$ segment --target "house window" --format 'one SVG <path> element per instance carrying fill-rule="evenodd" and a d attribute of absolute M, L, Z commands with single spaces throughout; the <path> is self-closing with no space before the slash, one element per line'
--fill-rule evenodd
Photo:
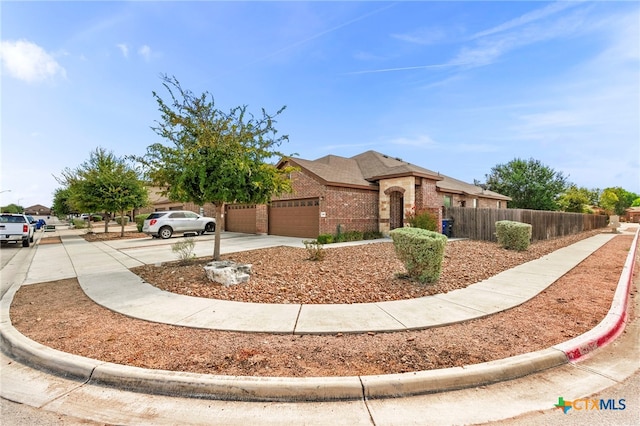
<path fill-rule="evenodd" d="M 448 195 L 445 195 L 444 198 L 444 207 L 446 207 L 448 208 L 452 206 L 452 197 Z"/>
<path fill-rule="evenodd" d="M 473 208 L 477 208 L 477 199 L 473 199 Z"/>
<path fill-rule="evenodd" d="M 501 208 L 501 201 L 497 201 L 497 208 Z"/>

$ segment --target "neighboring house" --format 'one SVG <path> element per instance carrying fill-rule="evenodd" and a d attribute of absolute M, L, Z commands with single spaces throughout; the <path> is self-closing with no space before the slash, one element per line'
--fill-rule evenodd
<path fill-rule="evenodd" d="M 47 216 L 51 215 L 51 209 L 42 205 L 37 204 L 26 208 L 24 209 L 25 214 L 35 216 Z"/>
<path fill-rule="evenodd" d="M 631 207 L 626 210 L 626 213 L 624 219 L 625 221 L 633 223 L 640 223 L 640 207 Z"/>
<path fill-rule="evenodd" d="M 506 208 L 510 198 L 380 153 L 373 151 L 368 151 L 350 158 L 330 155 L 314 160 L 291 158 L 281 160 L 277 167 L 291 165 L 299 170 L 291 174 L 293 192 L 273 198 L 269 205 L 229 204 L 225 206 L 223 220 L 218 219 L 226 231 L 314 238 L 321 234 L 334 234 L 353 230 L 382 232 L 387 235 L 390 230 L 404 226 L 405 218 L 413 211 L 430 210 L 441 222 L 443 207 Z M 151 191 L 150 196 L 153 207 L 140 212 L 170 209 L 187 209 L 213 216 L 213 205 L 201 207 L 188 203 L 173 203 L 160 196 L 158 191 Z"/>

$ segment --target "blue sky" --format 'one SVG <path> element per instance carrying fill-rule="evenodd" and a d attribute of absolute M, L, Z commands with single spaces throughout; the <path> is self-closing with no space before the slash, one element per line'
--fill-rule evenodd
<path fill-rule="evenodd" d="M 429 2 L 1 2 L 1 189 L 0 204 L 50 205 L 60 171 L 80 165 L 97 146 L 121 156 L 144 153 L 148 145 L 163 141 L 150 129 L 160 117 L 152 91 L 167 99 L 159 75 L 173 75 L 193 93 L 211 92 L 220 110 L 246 104 L 257 115 L 262 107 L 271 113 L 286 105 L 275 127 L 290 138 L 281 150 L 311 160 L 330 154 L 349 157 L 371 149 L 465 181 L 484 180 L 491 168 L 516 158 L 535 159 L 568 177 L 571 182 L 591 189 L 618 186 L 640 194 L 640 4 L 634 1 L 604 2 Z"/>

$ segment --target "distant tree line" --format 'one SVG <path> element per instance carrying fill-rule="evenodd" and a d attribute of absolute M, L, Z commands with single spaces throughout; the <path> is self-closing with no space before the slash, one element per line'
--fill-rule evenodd
<path fill-rule="evenodd" d="M 499 164 L 493 167 L 483 183 L 476 180 L 475 183 L 487 189 L 513 198 L 508 203 L 508 207 L 513 208 L 584 213 L 594 213 L 593 208 L 599 208 L 608 214 L 624 215 L 627 208 L 634 206 L 640 206 L 640 196 L 619 187 L 613 187 L 602 189 L 590 189 L 570 183 L 565 175 L 534 159 L 525 160 L 517 158 L 505 164 Z"/>

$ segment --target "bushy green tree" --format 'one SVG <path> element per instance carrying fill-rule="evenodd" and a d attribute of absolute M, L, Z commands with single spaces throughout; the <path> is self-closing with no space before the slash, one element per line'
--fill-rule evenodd
<path fill-rule="evenodd" d="M 540 210 L 559 210 L 558 198 L 565 190 L 567 186 L 567 179 L 561 172 L 557 172 L 551 168 L 534 159 L 525 160 L 517 158 L 507 163 L 496 165 L 486 177 L 485 188 L 513 198 L 508 203 L 509 207 L 516 208 Z"/>
<path fill-rule="evenodd" d="M 590 190 L 583 188 L 579 188 L 575 185 L 572 184 L 558 199 L 558 204 L 561 210 L 566 212 L 585 213 L 587 210 L 591 200 L 590 195 Z"/>
<path fill-rule="evenodd" d="M 148 177 L 153 184 L 163 189 L 163 194 L 173 201 L 192 202 L 201 206 L 208 202 L 214 204 L 217 219 L 221 218 L 222 208 L 225 203 L 266 203 L 274 195 L 292 190 L 288 176 L 294 169 L 286 167 L 281 169 L 267 161 L 285 156 L 275 148 L 289 139 L 287 135 L 279 136 L 275 127 L 276 117 L 282 113 L 284 107 L 271 116 L 263 108 L 261 116 L 255 117 L 247 111 L 246 106 L 232 108 L 228 113 L 217 109 L 212 95 L 206 92 L 198 96 L 183 88 L 175 77 L 163 76 L 163 85 L 169 94 L 169 102 L 165 102 L 155 91 L 153 95 L 157 102 L 161 117 L 152 128 L 156 133 L 172 145 L 158 143 L 148 146 L 146 156 L 137 158 L 146 168 Z M 218 261 L 220 254 L 220 226 L 216 226 L 213 258 Z"/>
<path fill-rule="evenodd" d="M 0 212 L 6 213 L 10 213 L 19 214 L 24 212 L 24 208 L 21 206 L 12 203 L 6 206 L 4 206 L 0 207 Z"/>
<path fill-rule="evenodd" d="M 53 204 L 52 209 L 58 217 L 66 216 L 74 212 L 73 208 L 72 208 L 70 199 L 71 195 L 69 188 L 58 188 L 54 191 L 53 198 Z"/>
<path fill-rule="evenodd" d="M 630 192 L 620 187 L 610 187 L 604 189 L 600 197 L 599 204 L 604 210 L 611 214 L 624 215 L 627 208 L 632 206 L 634 200 L 638 198 L 638 194 Z"/>
<path fill-rule="evenodd" d="M 63 170 L 60 178 L 56 178 L 69 190 L 68 204 L 74 209 L 89 212 L 119 212 L 120 216 L 124 216 L 125 211 L 144 206 L 148 204 L 148 192 L 136 169 L 131 166 L 125 159 L 117 157 L 111 152 L 99 147 L 95 151 L 91 152 L 88 160 L 76 168 Z M 121 236 L 124 236 L 125 221 L 121 221 Z M 105 221 L 105 232 L 108 231 L 108 217 Z"/>

